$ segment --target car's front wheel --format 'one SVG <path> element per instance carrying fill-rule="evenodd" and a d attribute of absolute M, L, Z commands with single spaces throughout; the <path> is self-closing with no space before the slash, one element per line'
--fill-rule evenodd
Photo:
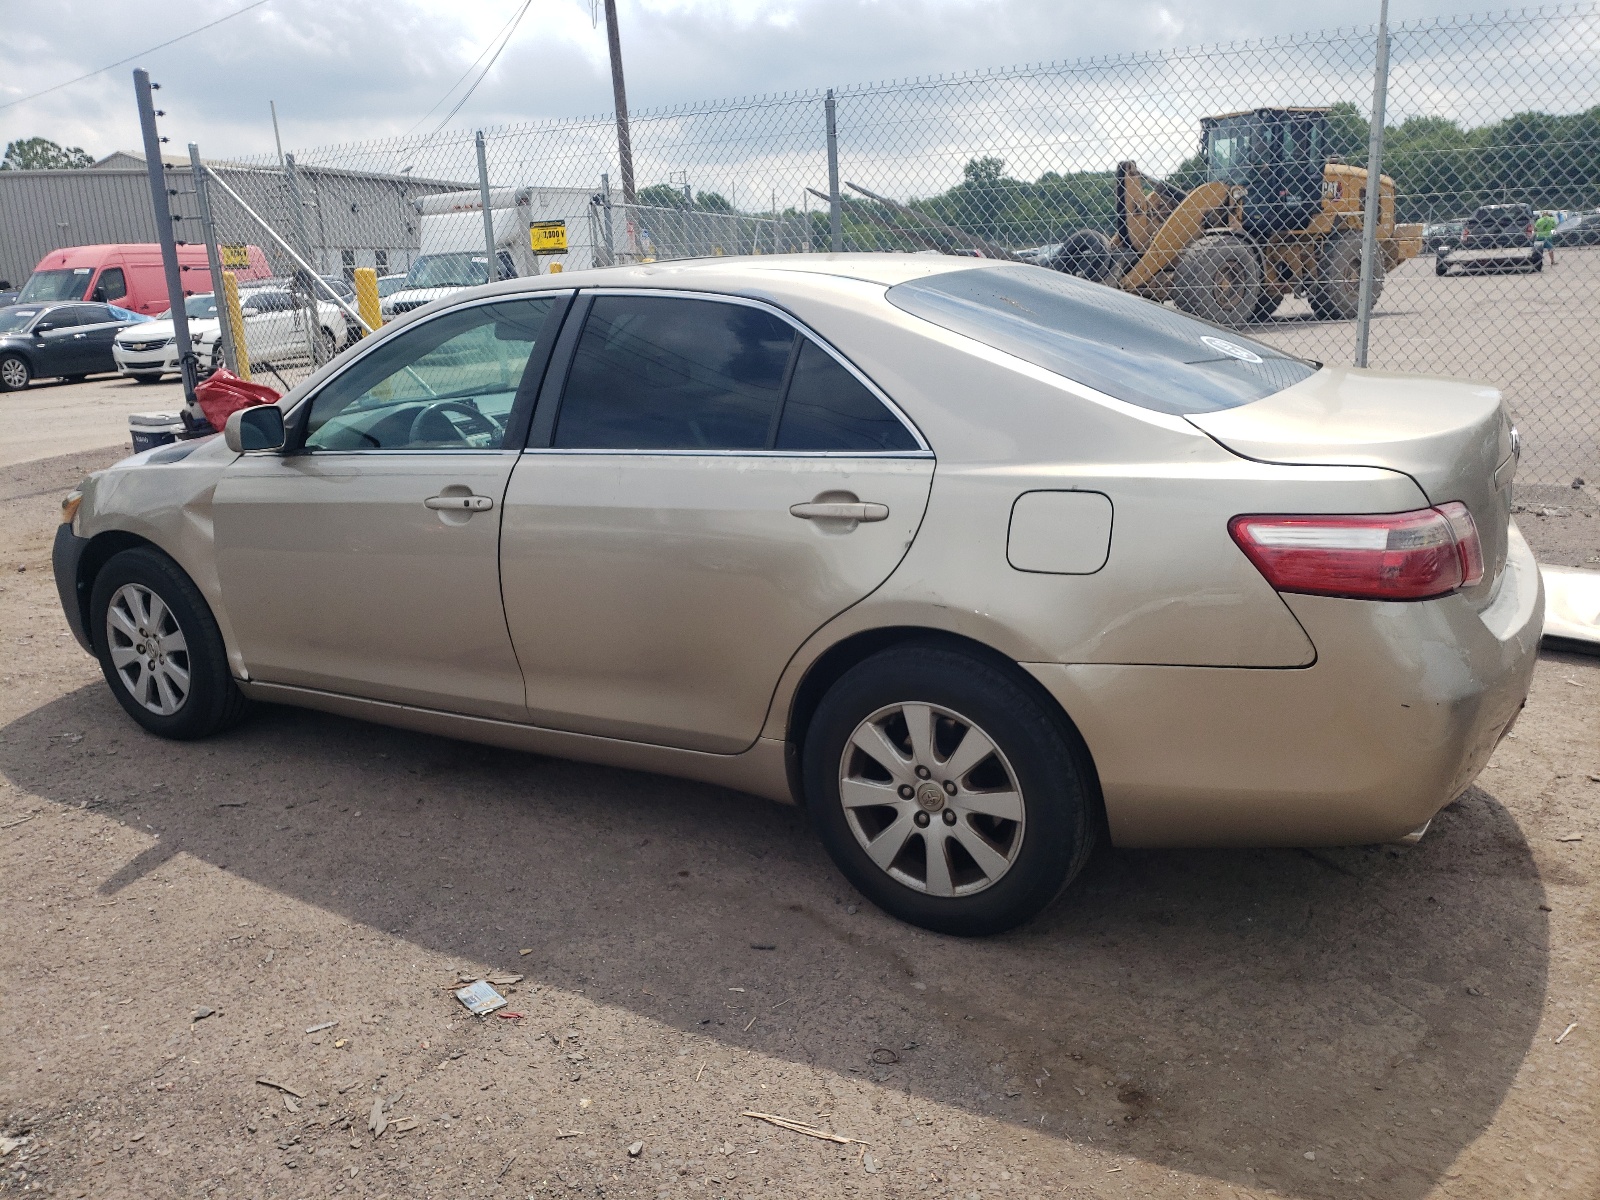
<path fill-rule="evenodd" d="M 1098 789 L 1086 750 L 1066 721 L 1029 687 L 997 665 L 954 647 L 917 643 L 880 652 L 851 669 L 826 693 L 808 728 L 803 754 L 806 799 L 815 827 L 837 865 L 862 893 L 895 917 L 936 931 L 962 935 L 987 935 L 1019 925 L 1040 913 L 1078 873 L 1092 849 L 1099 821 Z"/>
<path fill-rule="evenodd" d="M 247 704 L 229 670 L 222 637 L 204 599 L 188 576 L 167 556 L 151 548 L 139 547 L 117 553 L 97 574 L 90 602 L 91 629 L 104 676 L 122 707 L 147 731 L 180 741 L 201 738 L 231 726 L 243 716 Z"/>
<path fill-rule="evenodd" d="M 31 369 L 27 361 L 21 357 L 13 354 L 0 357 L 0 391 L 8 391 L 21 390 L 27 387 L 32 377 Z"/>

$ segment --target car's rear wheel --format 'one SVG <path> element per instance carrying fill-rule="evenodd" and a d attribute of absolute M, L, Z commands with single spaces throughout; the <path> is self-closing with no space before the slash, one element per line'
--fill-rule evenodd
<path fill-rule="evenodd" d="M 848 671 L 825 695 L 808 728 L 804 750 L 805 792 L 813 822 L 836 864 L 862 893 L 897 918 L 940 932 L 975 936 L 999 932 L 1035 917 L 1068 885 L 1088 858 L 1098 826 L 1097 790 L 1086 750 L 1059 713 L 999 666 L 955 648 L 917 643 L 882 651 Z"/>
<path fill-rule="evenodd" d="M 245 714 L 246 701 L 230 674 L 221 635 L 205 601 L 191 580 L 171 559 L 152 548 L 139 547 L 113 555 L 96 576 L 90 604 L 90 618 L 97 656 L 113 695 L 134 720 L 150 732 L 172 739 L 187 740 L 204 737 L 233 725 Z"/>
<path fill-rule="evenodd" d="M 25 359 L 15 354 L 0 357 L 0 391 L 8 391 L 21 390 L 27 387 L 32 377 L 31 368 Z"/>

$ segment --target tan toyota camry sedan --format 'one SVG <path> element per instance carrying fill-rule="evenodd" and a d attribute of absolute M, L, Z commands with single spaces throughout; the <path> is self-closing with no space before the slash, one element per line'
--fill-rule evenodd
<path fill-rule="evenodd" d="M 1154 304 L 1038 267 L 935 256 L 841 255 L 708 260 L 514 280 L 458 294 L 408 315 L 342 354 L 281 401 L 233 416 L 225 436 L 160 447 L 92 476 L 68 499 L 54 562 L 66 618 L 132 719 L 159 736 L 196 739 L 236 722 L 251 700 L 297 705 L 469 740 L 704 780 L 806 807 L 839 868 L 877 904 L 909 922 L 963 934 L 1001 930 L 1040 912 L 1080 870 L 1102 829 L 1118 846 L 1313 845 L 1411 839 L 1478 774 L 1524 703 L 1544 610 L 1537 566 L 1508 514 L 1518 439 L 1497 391 L 1474 383 L 1325 367 Z"/>

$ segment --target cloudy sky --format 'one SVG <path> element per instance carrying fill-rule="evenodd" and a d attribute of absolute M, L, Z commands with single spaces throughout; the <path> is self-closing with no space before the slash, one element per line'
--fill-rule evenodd
<path fill-rule="evenodd" d="M 4 0 L 0 66 L 1 143 L 38 134 L 98 155 L 139 146 L 129 72 L 143 64 L 163 86 L 164 129 L 176 147 L 194 139 L 211 155 L 260 153 L 273 148 L 268 101 L 277 101 L 286 149 L 431 130 L 460 95 L 449 90 L 519 8 L 522 0 L 272 0 L 232 21 L 95 77 L 19 104 L 10 102 L 105 65 L 243 7 L 244 0 L 141 0 L 136 4 L 70 0 Z M 1264 36 L 1373 21 L 1377 0 L 1333 0 L 1315 9 L 1265 0 L 1082 0 L 1074 5 L 1056 0 L 619 0 L 631 108 L 644 109 L 698 100 Z M 609 111 L 611 105 L 603 29 L 592 26 L 589 0 L 534 0 L 506 50 L 451 126 L 457 128 Z M 1394 0 L 1393 20 L 1464 10 L 1462 0 Z"/>

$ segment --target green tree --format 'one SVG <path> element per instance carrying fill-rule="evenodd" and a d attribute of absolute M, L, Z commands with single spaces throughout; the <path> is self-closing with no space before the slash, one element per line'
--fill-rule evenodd
<path fill-rule="evenodd" d="M 736 210 L 727 198 L 716 192 L 702 192 L 696 199 L 696 207 L 702 211 L 720 213 L 732 213 Z"/>
<path fill-rule="evenodd" d="M 67 148 L 41 136 L 9 142 L 0 163 L 0 170 L 80 169 L 92 166 L 94 159 L 80 147 Z"/>
<path fill-rule="evenodd" d="M 659 183 L 640 189 L 636 195 L 636 202 L 641 205 L 663 208 L 670 208 L 682 210 L 690 207 L 682 189 L 671 184 Z"/>

